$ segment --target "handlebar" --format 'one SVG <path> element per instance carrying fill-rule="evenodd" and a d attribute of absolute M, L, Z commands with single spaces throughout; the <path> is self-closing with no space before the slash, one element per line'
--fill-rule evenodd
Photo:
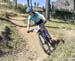
<path fill-rule="evenodd" d="M 28 30 L 27 33 L 33 32 L 34 29 L 30 29 L 32 30 Z"/>
<path fill-rule="evenodd" d="M 40 29 L 39 25 L 36 26 L 32 29 L 28 30 L 27 33 L 35 31 L 36 32 L 38 32 L 41 28 Z"/>

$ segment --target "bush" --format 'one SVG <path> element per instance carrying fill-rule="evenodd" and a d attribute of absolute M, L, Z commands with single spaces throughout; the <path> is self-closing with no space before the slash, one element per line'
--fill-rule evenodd
<path fill-rule="evenodd" d="M 3 2 L 5 3 L 0 3 L 0 7 L 4 9 L 8 8 L 6 9 L 12 9 L 13 5 L 12 7 L 11 3 L 9 3 L 11 4 L 7 3 Z"/>
<path fill-rule="evenodd" d="M 27 7 L 20 4 L 18 4 L 17 9 L 18 10 L 22 13 L 25 13 L 26 11 L 26 9 Z"/>
<path fill-rule="evenodd" d="M 66 20 L 64 21 L 72 19 L 73 15 L 73 13 L 71 12 L 60 10 L 62 11 L 59 10 L 57 10 L 51 15 L 56 18 Z"/>

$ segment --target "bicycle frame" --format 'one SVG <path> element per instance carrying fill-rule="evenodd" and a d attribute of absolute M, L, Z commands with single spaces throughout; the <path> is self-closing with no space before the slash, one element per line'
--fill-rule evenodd
<path fill-rule="evenodd" d="M 36 26 L 35 26 L 33 30 L 38 33 L 40 34 L 38 35 L 40 35 L 46 39 L 46 41 L 49 41 L 49 39 L 47 35 L 46 34 L 45 30 L 41 30 L 40 26 L 38 25 Z"/>
<path fill-rule="evenodd" d="M 45 31 L 43 29 L 41 32 L 41 30 L 38 32 L 39 34 L 40 35 L 46 39 L 45 41 L 49 42 L 49 38 L 47 36 Z"/>

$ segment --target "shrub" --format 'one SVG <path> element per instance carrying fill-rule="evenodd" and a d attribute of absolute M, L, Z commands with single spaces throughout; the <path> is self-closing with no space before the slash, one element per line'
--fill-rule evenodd
<path fill-rule="evenodd" d="M 20 4 L 18 4 L 17 9 L 18 10 L 22 13 L 25 13 L 27 7 Z"/>

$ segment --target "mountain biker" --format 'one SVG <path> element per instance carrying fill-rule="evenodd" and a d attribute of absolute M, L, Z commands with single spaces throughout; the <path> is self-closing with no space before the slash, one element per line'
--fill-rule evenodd
<path fill-rule="evenodd" d="M 33 8 L 32 7 L 28 7 L 26 10 L 26 11 L 29 15 L 28 18 L 27 29 L 27 33 L 29 33 L 30 26 L 30 22 L 33 21 L 36 27 L 36 25 L 39 25 L 44 31 L 45 29 L 45 31 L 47 34 L 48 38 L 52 39 L 51 38 L 51 37 L 48 32 L 44 24 L 47 22 L 47 21 L 43 15 L 38 12 L 34 12 Z"/>

